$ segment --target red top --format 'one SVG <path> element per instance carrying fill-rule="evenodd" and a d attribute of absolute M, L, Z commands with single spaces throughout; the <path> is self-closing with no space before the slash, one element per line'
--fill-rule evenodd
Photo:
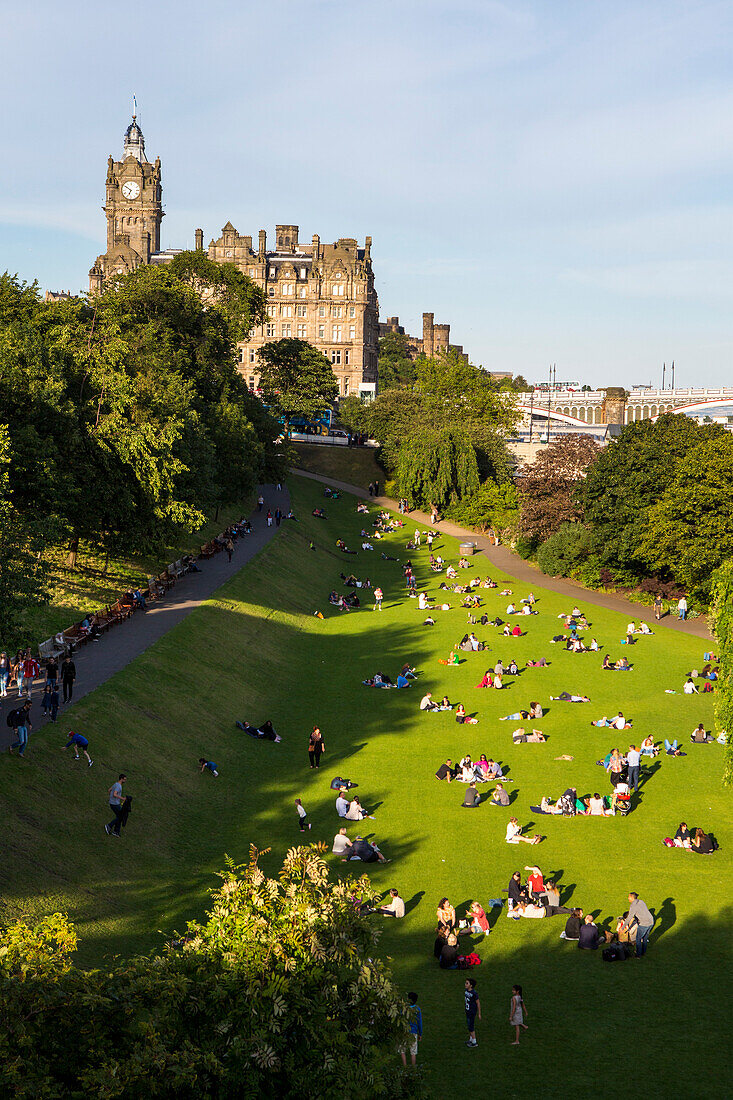
<path fill-rule="evenodd" d="M 533 893 L 540 893 L 544 890 L 543 874 L 534 872 L 528 876 L 528 882 Z"/>

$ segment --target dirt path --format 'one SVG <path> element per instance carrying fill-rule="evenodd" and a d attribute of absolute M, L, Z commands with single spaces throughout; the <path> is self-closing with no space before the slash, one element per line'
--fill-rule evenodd
<path fill-rule="evenodd" d="M 531 588 L 535 586 L 567 596 L 574 602 L 581 600 L 585 603 L 619 612 L 632 619 L 655 623 L 653 608 L 614 595 L 587 589 L 569 579 L 547 576 L 506 547 L 491 545 L 489 539 L 447 521 L 441 521 L 434 527 L 445 534 L 471 542 L 499 569 Z M 397 501 L 381 496 L 370 498 L 362 488 L 324 476 L 293 468 L 292 474 L 318 481 L 396 511 L 398 507 Z M 711 635 L 705 618 L 681 621 L 673 615 L 667 615 L 655 625 L 711 641 Z M 430 516 L 415 509 L 409 516 L 419 523 L 430 526 Z"/>

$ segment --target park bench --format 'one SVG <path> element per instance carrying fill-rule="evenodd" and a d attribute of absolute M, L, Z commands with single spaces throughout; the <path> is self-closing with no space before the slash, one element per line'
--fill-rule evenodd
<path fill-rule="evenodd" d="M 206 544 L 201 546 L 199 557 L 207 559 L 215 556 L 219 549 L 213 542 L 209 542 Z"/>
<path fill-rule="evenodd" d="M 177 580 L 186 574 L 186 568 L 182 559 L 179 559 L 168 566 L 168 572 Z"/>
<path fill-rule="evenodd" d="M 159 599 L 165 593 L 165 587 L 159 583 L 157 579 L 153 576 L 148 577 L 148 584 L 147 597 L 151 600 Z"/>
<path fill-rule="evenodd" d="M 77 623 L 64 630 L 63 635 L 66 642 L 72 649 L 84 644 L 89 640 L 89 635 L 81 632 L 81 623 Z"/>
<path fill-rule="evenodd" d="M 41 663 L 45 663 L 49 658 L 60 656 L 66 652 L 66 645 L 63 634 L 58 634 L 39 643 L 39 657 Z"/>
<path fill-rule="evenodd" d="M 156 582 L 158 586 L 163 588 L 164 592 L 173 587 L 175 583 L 175 579 L 165 569 L 158 577 Z"/>

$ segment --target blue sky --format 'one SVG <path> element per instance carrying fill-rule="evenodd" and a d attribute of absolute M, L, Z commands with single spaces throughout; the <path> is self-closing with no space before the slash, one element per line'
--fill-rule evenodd
<path fill-rule="evenodd" d="M 733 3 L 727 2 L 416 0 L 274 0 L 264 3 L 74 0 L 15 5 L 3 0 L 0 75 L 5 106 L 0 181 L 0 266 L 54 289 L 85 289 L 88 269 L 104 245 L 104 183 L 107 155 L 119 156 L 134 91 L 149 157 L 161 156 L 164 190 L 163 246 L 192 247 L 195 227 L 202 226 L 207 243 L 229 218 L 243 234 L 291 222 L 301 225 L 301 239 L 371 235 L 382 318 L 397 313 L 411 332 L 420 331 L 422 310 L 432 311 L 477 363 L 541 380 L 554 361 L 559 375 L 595 385 L 660 383 L 662 362 L 675 359 L 679 386 L 733 385 L 732 73 Z"/>

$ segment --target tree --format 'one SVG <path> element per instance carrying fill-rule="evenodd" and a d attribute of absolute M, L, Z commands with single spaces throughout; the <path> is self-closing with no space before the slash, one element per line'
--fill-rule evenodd
<path fill-rule="evenodd" d="M 40 304 L 38 281 L 29 284 L 18 279 L 17 273 L 13 276 L 6 270 L 0 277 L 0 330 L 13 322 L 22 321 L 28 322 L 36 313 Z"/>
<path fill-rule="evenodd" d="M 711 594 L 712 577 L 716 569 L 733 554 L 733 436 L 726 432 L 689 449 L 676 464 L 673 477 L 661 498 L 648 511 L 639 536 L 638 555 L 649 567 L 669 574 L 686 587 L 692 596 L 707 603 Z"/>
<path fill-rule="evenodd" d="M 389 390 L 410 388 L 414 383 L 416 375 L 415 366 L 415 350 L 408 337 L 400 333 L 389 332 L 379 340 L 378 372 L 380 391 L 384 392 Z"/>
<path fill-rule="evenodd" d="M 570 434 L 559 438 L 538 454 L 534 462 L 523 469 L 522 476 L 517 480 L 520 508 L 520 532 L 535 543 L 547 540 L 563 523 L 579 521 L 582 517 L 582 510 L 577 499 L 577 490 L 582 483 L 588 469 L 598 457 L 601 448 L 594 440 L 579 434 Z"/>
<path fill-rule="evenodd" d="M 712 591 L 711 623 L 716 640 L 719 669 L 719 677 L 715 699 L 715 709 L 716 729 L 719 734 L 725 732 L 727 736 L 724 759 L 723 780 L 725 786 L 733 787 L 733 559 L 729 559 L 718 568 L 713 576 Z"/>
<path fill-rule="evenodd" d="M 350 395 L 339 400 L 338 413 L 338 421 L 347 429 L 355 433 L 367 432 L 368 428 L 369 407 L 366 402 L 356 395 Z"/>
<path fill-rule="evenodd" d="M 263 289 L 259 287 L 233 264 L 221 264 L 209 259 L 206 253 L 201 250 L 189 250 L 177 254 L 169 266 L 170 273 L 195 290 L 206 305 L 214 303 L 226 320 L 233 341 L 248 339 L 253 329 L 267 320 L 267 300 Z"/>
<path fill-rule="evenodd" d="M 26 520 L 13 507 L 8 469 L 11 457 L 10 439 L 7 426 L 0 424 L 0 636 L 8 649 L 22 641 L 19 629 L 24 612 L 28 607 L 45 603 L 48 598 L 45 570 L 40 560 L 44 545 L 41 527 Z"/>
<path fill-rule="evenodd" d="M 423 428 L 411 433 L 400 448 L 398 459 L 397 476 L 400 493 L 405 496 L 412 506 L 435 507 L 441 510 L 476 492 L 479 487 L 479 474 L 475 451 L 465 434 L 458 431 Z"/>
<path fill-rule="evenodd" d="M 515 526 L 518 515 L 517 491 L 510 480 L 501 484 L 488 480 L 481 484 L 477 490 L 446 510 L 446 518 L 459 524 L 481 531 L 492 529 L 496 531 L 507 531 Z"/>
<path fill-rule="evenodd" d="M 324 355 L 305 341 L 297 339 L 284 339 L 263 345 L 259 350 L 258 355 L 261 366 L 260 386 L 265 402 L 282 416 L 288 429 L 292 419 L 296 417 L 310 419 L 330 408 L 338 397 L 338 382 L 330 364 Z"/>
<path fill-rule="evenodd" d="M 707 439 L 719 437 L 725 430 L 719 426 L 700 426 L 693 420 L 683 415 L 669 413 L 659 417 L 656 422 L 645 420 L 626 425 L 618 438 L 608 445 L 589 469 L 585 480 L 579 488 L 579 497 L 586 523 L 590 524 L 598 538 L 599 552 L 606 563 L 639 569 L 639 538 L 647 510 L 661 498 L 675 476 L 676 463 L 693 447 Z"/>
<path fill-rule="evenodd" d="M 238 867 L 229 862 L 204 923 L 193 922 L 162 954 L 112 962 L 101 971 L 86 972 L 68 965 L 68 953 L 73 947 L 73 929 L 58 915 L 45 927 L 14 926 L 0 934 L 0 1092 L 23 1100 L 79 1095 L 99 1097 L 178 1096 L 329 1098 L 347 1094 L 375 1097 L 418 1095 L 420 1084 L 411 1077 L 394 1078 L 395 1045 L 407 1035 L 405 1005 L 383 964 L 374 957 L 378 934 L 353 899 L 376 899 L 367 875 L 357 881 L 329 882 L 323 844 L 289 850 L 279 877 L 266 878 L 253 848 L 249 865 Z"/>

